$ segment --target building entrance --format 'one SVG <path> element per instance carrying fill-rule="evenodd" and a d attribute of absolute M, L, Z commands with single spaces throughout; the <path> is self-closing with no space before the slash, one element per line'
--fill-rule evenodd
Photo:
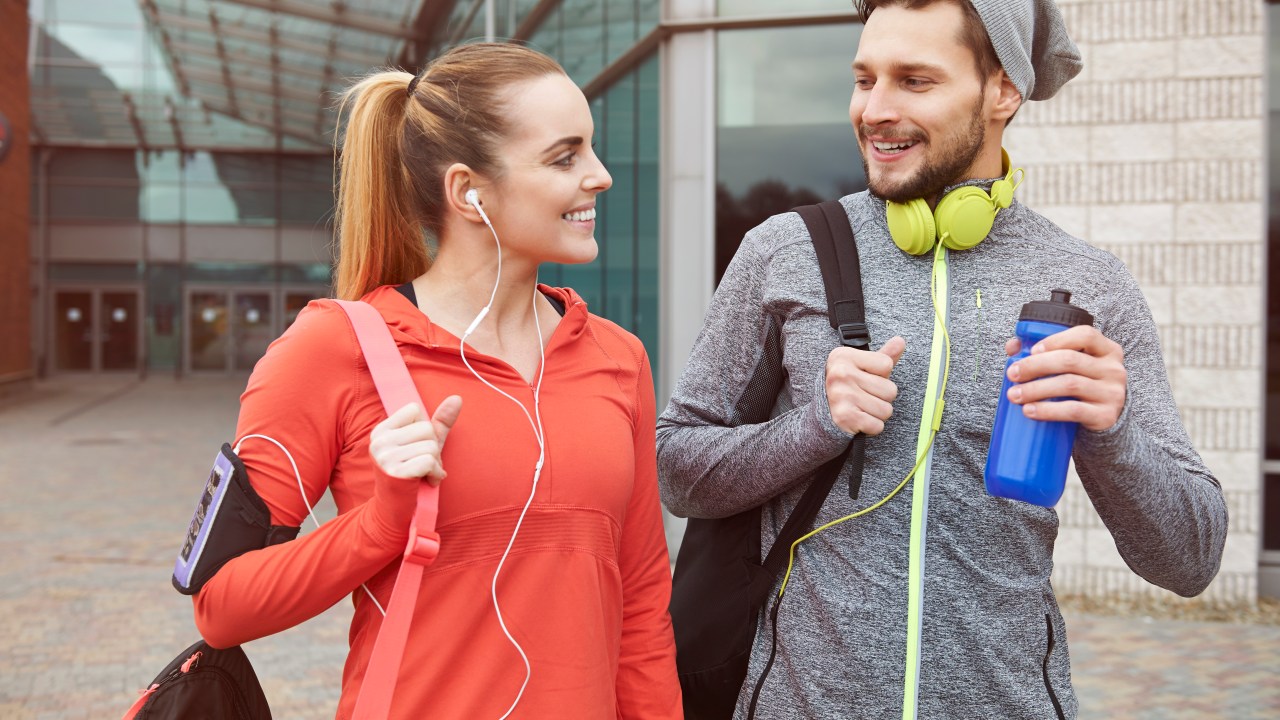
<path fill-rule="evenodd" d="M 113 371 L 138 372 L 141 367 L 142 348 L 140 327 L 141 307 L 141 291 L 135 287 L 57 287 L 53 294 L 52 342 L 53 370 L 57 372 L 90 372 Z"/>

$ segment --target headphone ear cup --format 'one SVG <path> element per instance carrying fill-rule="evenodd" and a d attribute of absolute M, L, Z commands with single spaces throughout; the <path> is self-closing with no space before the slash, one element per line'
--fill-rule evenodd
<path fill-rule="evenodd" d="M 924 199 L 915 199 L 907 203 L 887 202 L 887 222 L 891 237 L 896 245 L 905 252 L 914 255 L 926 254 L 933 246 L 938 237 L 933 215 Z"/>
<path fill-rule="evenodd" d="M 980 188 L 970 186 L 958 188 L 945 196 L 939 203 L 935 211 L 940 236 L 945 247 L 954 250 L 965 250 L 974 247 L 987 237 L 993 225 L 997 209 L 992 197 Z"/>

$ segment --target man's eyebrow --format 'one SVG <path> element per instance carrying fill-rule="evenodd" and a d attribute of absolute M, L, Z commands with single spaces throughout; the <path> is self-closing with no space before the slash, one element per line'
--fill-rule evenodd
<path fill-rule="evenodd" d="M 560 139 L 554 142 L 543 151 L 544 154 L 552 153 L 563 146 L 570 147 L 578 147 L 584 143 L 584 139 L 580 136 L 569 136 Z"/>
<path fill-rule="evenodd" d="M 925 74 L 946 74 L 946 70 L 943 66 L 935 64 L 920 62 L 898 62 L 891 65 L 892 71 L 898 74 L 912 74 L 916 73 Z M 868 69 L 867 63 L 863 61 L 855 60 L 852 65 L 853 71 L 864 71 Z"/>

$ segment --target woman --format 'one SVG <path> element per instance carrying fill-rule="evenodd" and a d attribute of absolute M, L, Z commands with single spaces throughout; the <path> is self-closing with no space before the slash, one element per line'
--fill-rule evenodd
<path fill-rule="evenodd" d="M 273 525 L 299 526 L 313 502 L 330 489 L 340 516 L 300 539 L 247 553 L 224 565 L 195 598 L 197 626 L 215 648 L 237 644 L 297 625 L 352 593 L 355 608 L 338 717 L 351 715 L 381 620 L 386 605 L 405 545 L 421 477 L 440 483 L 440 555 L 425 573 L 391 708 L 394 718 L 669 718 L 681 714 L 669 617 L 669 567 L 656 489 L 653 386 L 645 350 L 634 336 L 590 313 L 576 292 L 536 284 L 539 263 L 587 263 L 596 256 L 595 199 L 612 181 L 591 147 L 593 122 L 585 97 L 553 60 L 520 46 L 487 43 L 457 47 L 429 64 L 420 77 L 394 71 L 371 75 L 350 89 L 338 198 L 337 294 L 373 304 L 386 320 L 428 410 L 412 404 L 386 418 L 345 314 L 330 301 L 313 302 L 258 363 L 243 397 L 237 437 L 266 435 L 287 448 L 298 468 L 272 443 L 248 440 L 241 455 L 254 487 L 270 507 Z M 428 257 L 424 229 L 436 237 L 435 257 Z"/>

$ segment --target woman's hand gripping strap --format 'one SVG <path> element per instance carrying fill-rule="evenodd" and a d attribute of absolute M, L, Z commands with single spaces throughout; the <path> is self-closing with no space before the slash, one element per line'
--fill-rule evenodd
<path fill-rule="evenodd" d="M 438 507 L 439 488 L 423 480 L 419 485 L 416 508 L 403 561 L 397 577 L 388 609 L 378 634 L 361 688 L 353 717 L 357 720 L 383 720 L 388 714 L 425 566 L 434 561 L 440 549 L 439 535 L 435 531 Z M 354 329 L 380 398 L 388 415 L 407 404 L 422 401 L 383 318 L 376 309 L 366 303 L 337 300 L 338 306 L 345 311 Z"/>

